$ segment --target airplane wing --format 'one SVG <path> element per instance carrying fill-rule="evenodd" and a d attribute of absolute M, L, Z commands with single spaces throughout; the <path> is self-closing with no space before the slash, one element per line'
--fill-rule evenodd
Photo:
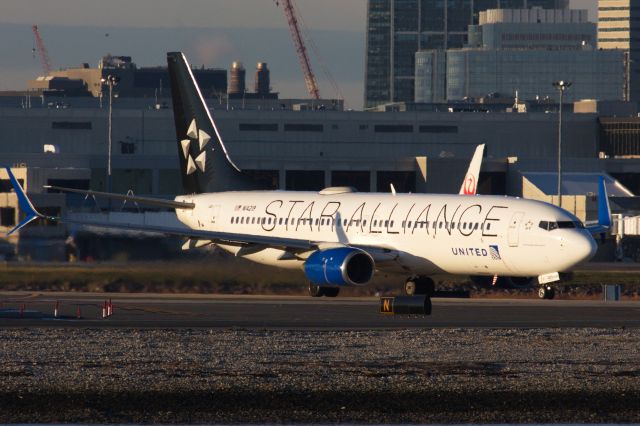
<path fill-rule="evenodd" d="M 44 185 L 44 188 L 59 190 L 63 192 L 82 194 L 88 196 L 97 196 L 116 199 L 119 200 L 150 205 L 175 209 L 191 209 L 195 208 L 195 203 L 190 203 L 156 198 L 142 197 L 103 192 L 62 187 L 53 185 Z"/>
<path fill-rule="evenodd" d="M 205 231 L 187 228 L 178 228 L 137 224 L 129 224 L 75 220 L 63 217 L 47 216 L 37 211 L 27 196 L 22 187 L 13 174 L 10 168 L 6 167 L 12 185 L 17 195 L 20 207 L 25 214 L 25 218 L 7 234 L 9 235 L 19 230 L 31 222 L 39 218 L 57 222 L 116 229 L 122 229 L 136 231 L 155 232 L 161 234 L 184 237 L 193 239 L 210 240 L 215 242 L 253 244 L 292 249 L 309 249 L 317 247 L 317 243 L 306 240 L 276 237 L 260 236 L 222 232 Z M 193 208 L 189 204 L 165 200 L 143 199 L 147 201 L 174 203 L 180 205 L 176 208 Z M 124 197 L 131 201 L 135 198 L 141 202 L 141 197 Z M 92 191 L 77 191 L 83 193 Z"/>
<path fill-rule="evenodd" d="M 7 234 L 12 234 L 38 218 L 55 222 L 114 229 L 149 232 L 187 238 L 191 240 L 211 241 L 215 243 L 243 245 L 243 249 L 238 253 L 239 257 L 268 247 L 284 249 L 286 255 L 297 257 L 304 256 L 304 252 L 309 252 L 315 250 L 322 250 L 339 247 L 352 247 L 367 251 L 377 264 L 382 264 L 395 261 L 400 255 L 394 247 L 378 246 L 354 245 L 347 243 L 314 241 L 308 240 L 256 235 L 209 231 L 186 228 L 180 228 L 141 224 L 114 223 L 82 220 L 44 215 L 37 211 L 10 169 L 6 167 L 12 185 L 18 197 L 20 207 L 27 217 Z M 140 197 L 129 197 L 113 194 L 56 187 L 54 188 L 82 194 L 113 196 L 113 198 L 142 202 L 148 202 L 157 206 L 166 201 L 165 207 L 182 208 L 193 208 L 190 203 L 186 203 Z"/>
<path fill-rule="evenodd" d="M 459 191 L 459 195 L 476 195 L 477 185 L 479 181 L 479 176 L 482 160 L 485 144 L 481 144 L 477 146 L 464 179 L 461 186 Z"/>

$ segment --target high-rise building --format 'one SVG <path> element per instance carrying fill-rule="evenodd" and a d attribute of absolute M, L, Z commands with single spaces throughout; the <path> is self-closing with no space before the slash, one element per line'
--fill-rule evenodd
<path fill-rule="evenodd" d="M 603 49 L 617 49 L 625 51 L 625 100 L 640 101 L 640 5 L 637 0 L 598 0 L 598 48 Z"/>
<path fill-rule="evenodd" d="M 531 100 L 557 97 L 557 91 L 552 85 L 553 81 L 564 80 L 573 82 L 572 89 L 565 94 L 566 101 L 584 99 L 623 100 L 623 51 L 595 49 L 596 25 L 587 19 L 587 10 L 560 9 L 556 10 L 534 8 L 516 10 L 498 9 L 481 12 L 479 25 L 471 27 L 469 46 L 461 49 L 435 50 L 424 50 L 416 53 L 416 66 L 415 101 L 429 103 L 477 98 L 499 97 Z"/>
<path fill-rule="evenodd" d="M 536 7 L 547 9 L 563 9 L 568 7 L 569 0 L 368 0 L 365 84 L 365 107 L 370 107 L 389 102 L 412 102 L 414 95 L 414 82 L 415 52 L 425 49 L 435 49 L 462 48 L 466 44 L 468 36 L 468 26 L 479 22 L 480 11 L 499 8 L 518 9 Z"/>

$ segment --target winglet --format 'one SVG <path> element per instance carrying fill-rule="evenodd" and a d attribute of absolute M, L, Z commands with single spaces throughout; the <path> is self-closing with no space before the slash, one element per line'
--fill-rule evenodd
<path fill-rule="evenodd" d="M 603 227 L 610 228 L 612 224 L 611 211 L 607 194 L 605 182 L 603 176 L 599 176 L 598 189 L 598 225 Z"/>
<path fill-rule="evenodd" d="M 10 181 L 18 198 L 20 209 L 24 212 L 26 216 L 20 223 L 7 233 L 8 236 L 19 230 L 34 220 L 44 216 L 37 211 L 34 207 L 16 178 L 9 167 L 5 167 L 9 176 Z"/>
<path fill-rule="evenodd" d="M 459 191 L 459 195 L 476 195 L 477 186 L 479 179 L 480 170 L 484 151 L 485 144 L 479 144 L 476 148 L 468 169 Z"/>

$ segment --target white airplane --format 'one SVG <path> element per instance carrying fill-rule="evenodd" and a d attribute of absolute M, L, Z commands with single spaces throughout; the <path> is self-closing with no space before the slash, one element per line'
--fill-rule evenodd
<path fill-rule="evenodd" d="M 579 219 L 563 209 L 543 202 L 503 196 L 370 193 L 358 193 L 347 187 L 327 188 L 319 192 L 275 191 L 244 191 L 251 184 L 231 160 L 184 55 L 175 51 L 168 54 L 177 141 L 185 195 L 168 200 L 73 190 L 69 191 L 101 195 L 175 209 L 178 218 L 188 229 L 89 222 L 74 222 L 87 225 L 160 232 L 189 238 L 187 247 L 197 247 L 212 243 L 229 252 L 252 261 L 283 268 L 302 269 L 308 278 L 310 295 L 335 297 L 343 286 L 366 286 L 377 272 L 406 278 L 405 289 L 408 294 L 430 295 L 434 292 L 433 274 L 446 274 L 480 276 L 537 277 L 543 297 L 552 298 L 553 288 L 550 284 L 559 280 L 560 275 L 587 261 L 595 254 L 597 246 L 592 234 L 604 232 L 610 225 L 610 214 L 603 181 L 600 182 L 600 207 L 598 224 L 588 230 Z M 26 218 L 10 232 L 16 231 L 37 218 L 70 222 L 64 218 L 43 216 L 31 203 L 11 171 L 6 168 Z"/>

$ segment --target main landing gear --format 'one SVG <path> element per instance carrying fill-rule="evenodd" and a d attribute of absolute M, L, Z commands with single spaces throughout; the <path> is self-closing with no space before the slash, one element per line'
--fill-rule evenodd
<path fill-rule="evenodd" d="M 544 299 L 549 300 L 553 299 L 555 296 L 555 288 L 548 284 L 544 284 L 546 285 L 541 285 L 538 290 L 538 295 L 540 299 Z"/>
<path fill-rule="evenodd" d="M 309 283 L 309 289 L 308 289 L 310 297 L 323 297 L 321 296 L 330 297 L 337 297 L 339 293 L 340 289 L 339 287 L 329 287 L 321 286 Z"/>
<path fill-rule="evenodd" d="M 424 276 L 414 276 L 407 279 L 405 283 L 405 291 L 406 295 L 410 296 L 419 295 L 426 295 L 430 297 L 435 293 L 435 286 L 434 282 L 431 278 Z"/>

